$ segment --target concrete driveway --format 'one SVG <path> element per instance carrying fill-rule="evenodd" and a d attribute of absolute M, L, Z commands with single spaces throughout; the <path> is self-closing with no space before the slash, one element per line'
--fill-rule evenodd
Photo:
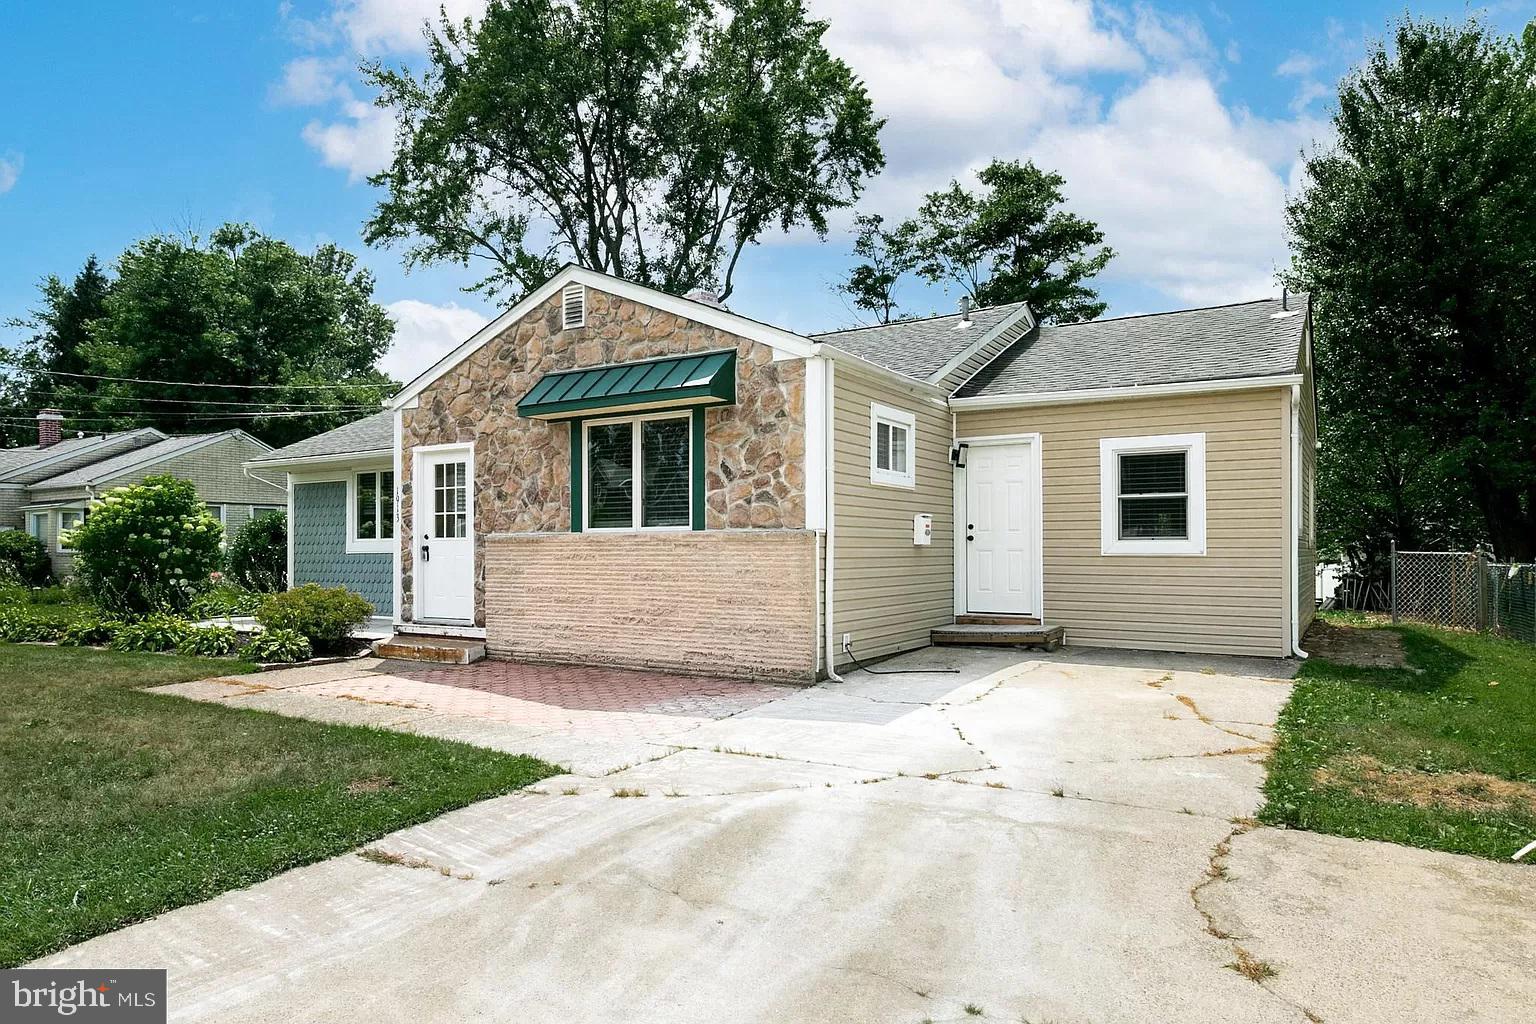
<path fill-rule="evenodd" d="M 606 710 L 534 701 L 516 683 L 451 685 L 398 666 L 364 663 L 171 688 L 186 695 L 335 720 L 359 720 L 532 752 L 573 767 L 573 773 L 389 836 L 373 846 L 405 863 L 338 857 L 80 945 L 45 963 L 169 967 L 173 1021 L 894 1022 L 978 1020 L 1046 1022 L 1497 1021 L 1523 1019 L 1536 1000 L 1536 875 L 1529 868 L 1251 826 L 1271 724 L 1290 691 L 1274 664 L 1067 652 L 1045 659 L 951 649 L 923 651 L 880 667 L 960 671 L 852 677 L 845 684 L 740 695 Z"/>

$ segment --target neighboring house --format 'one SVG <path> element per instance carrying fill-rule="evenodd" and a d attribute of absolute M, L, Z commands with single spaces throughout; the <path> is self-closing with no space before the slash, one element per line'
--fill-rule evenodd
<path fill-rule="evenodd" d="M 247 472 L 243 464 L 271 448 L 240 430 L 172 437 L 152 428 L 64 440 L 60 435 L 61 415 L 47 409 L 39 414 L 39 445 L 0 450 L 0 528 L 25 529 L 47 546 L 57 578 L 68 576 L 74 556 L 61 542 L 61 534 L 82 522 L 93 499 L 114 487 L 140 482 L 150 475 L 169 475 L 192 482 L 203 500 L 231 534 L 257 513 L 285 508 L 284 484 Z"/>
<path fill-rule="evenodd" d="M 1004 630 L 1043 620 L 1076 644 L 1273 656 L 1291 655 L 1311 615 L 1313 422 L 1309 315 L 1304 297 L 1042 328 L 1023 304 L 808 337 L 576 267 L 568 267 L 403 388 L 385 413 L 262 457 L 251 468 L 287 470 L 293 483 L 292 579 L 349 584 L 391 610 L 400 633 L 483 638 L 493 656 L 650 667 L 804 681 L 862 660 L 922 646 L 968 615 L 1000 620 Z"/>

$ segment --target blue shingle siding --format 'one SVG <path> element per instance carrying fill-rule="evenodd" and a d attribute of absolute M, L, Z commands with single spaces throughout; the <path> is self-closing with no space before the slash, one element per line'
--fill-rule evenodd
<path fill-rule="evenodd" d="M 312 582 L 328 586 L 344 585 L 373 603 L 378 615 L 393 615 L 392 555 L 385 553 L 346 553 L 346 483 L 336 481 L 319 483 L 296 483 L 293 493 L 294 586 Z"/>

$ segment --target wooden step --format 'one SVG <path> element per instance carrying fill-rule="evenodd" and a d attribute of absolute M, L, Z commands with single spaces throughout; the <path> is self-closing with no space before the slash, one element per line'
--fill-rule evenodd
<path fill-rule="evenodd" d="M 397 634 L 389 638 L 375 641 L 372 646 L 375 656 L 386 659 L 466 665 L 484 658 L 487 652 L 484 640 L 450 637 L 438 637 L 409 634 Z"/>
<path fill-rule="evenodd" d="M 1001 613 L 970 613 L 955 616 L 955 624 L 968 625 L 1016 625 L 1037 626 L 1041 624 L 1041 619 L 1035 616 Z"/>
<path fill-rule="evenodd" d="M 935 645 L 1004 645 L 1042 648 L 1047 651 L 1054 651 L 1062 644 L 1064 637 L 1064 627 L 1026 624 L 1000 624 L 957 623 L 951 626 L 931 630 L 931 642 Z"/>

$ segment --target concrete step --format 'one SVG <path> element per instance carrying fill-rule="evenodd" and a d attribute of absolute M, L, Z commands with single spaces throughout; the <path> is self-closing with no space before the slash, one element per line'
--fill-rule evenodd
<path fill-rule="evenodd" d="M 965 625 L 1020 625 L 1037 626 L 1041 624 L 1041 619 L 1034 616 L 1016 614 L 996 613 L 969 613 L 955 616 L 955 623 Z"/>
<path fill-rule="evenodd" d="M 374 656 L 387 659 L 452 664 L 469 664 L 482 659 L 487 654 L 484 640 L 404 634 L 397 634 L 389 638 L 375 641 L 372 645 Z"/>
<path fill-rule="evenodd" d="M 1048 651 L 1054 651 L 1063 643 L 1064 629 L 1058 626 L 1019 624 L 1004 624 L 960 623 L 950 626 L 931 630 L 931 642 L 936 645 L 1003 645 L 1040 647 Z"/>

